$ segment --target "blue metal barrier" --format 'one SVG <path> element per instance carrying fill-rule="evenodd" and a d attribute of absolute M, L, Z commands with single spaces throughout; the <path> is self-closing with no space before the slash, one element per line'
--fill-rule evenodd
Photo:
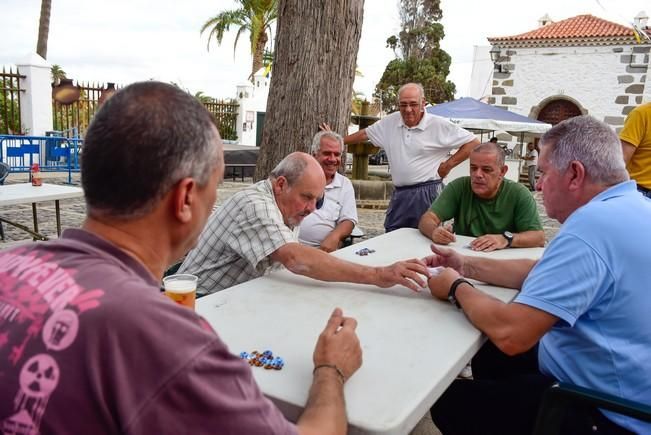
<path fill-rule="evenodd" d="M 80 172 L 79 157 L 83 140 L 75 137 L 71 138 L 58 136 L 26 136 L 0 135 L 0 161 L 8 164 L 11 168 L 11 172 L 21 173 L 29 172 L 33 163 L 38 163 L 42 172 L 52 172 L 57 171 L 68 172 L 68 183 L 72 184 L 72 172 Z"/>

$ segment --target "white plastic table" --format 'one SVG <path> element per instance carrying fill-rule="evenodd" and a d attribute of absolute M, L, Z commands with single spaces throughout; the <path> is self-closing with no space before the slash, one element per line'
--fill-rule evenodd
<path fill-rule="evenodd" d="M 0 221 L 13 225 L 29 233 L 36 239 L 47 240 L 47 237 L 39 233 L 36 203 L 50 201 L 55 201 L 55 210 L 57 230 L 57 235 L 61 235 L 60 208 L 59 200 L 81 197 L 83 196 L 83 191 L 80 187 L 56 185 L 44 183 L 40 186 L 32 186 L 31 183 L 18 183 L 20 184 L 4 185 L 0 186 L 0 207 L 22 204 L 32 203 L 33 225 L 33 231 L 24 225 L 0 217 Z"/>
<path fill-rule="evenodd" d="M 255 378 L 265 395 L 277 405 L 288 419 L 295 421 L 303 409 L 312 380 L 312 353 L 317 339 L 334 307 L 341 307 L 346 315 L 358 319 L 357 331 L 363 350 L 363 366 L 346 384 L 345 392 L 350 434 L 407 434 L 418 422 L 482 345 L 484 338 L 456 308 L 446 301 L 435 300 L 426 289 L 418 294 L 400 285 L 386 290 L 366 285 L 321 282 L 284 271 L 278 271 L 265 276 L 202 298 L 197 301 L 197 311 L 206 318 L 234 353 L 269 350 L 285 359 L 286 365 L 281 371 L 252 367 Z M 343 249 L 332 254 L 344 259 L 368 265 L 386 265 L 398 260 L 430 255 L 430 241 L 414 229 L 401 229 Z M 495 258 L 540 258 L 543 248 L 501 250 L 490 254 L 476 253 L 464 247 L 472 238 L 458 236 L 454 248 L 471 255 L 489 255 Z M 512 299 L 516 293 L 512 290 L 480 284 L 479 288 L 505 301 Z M 367 256 L 359 256 L 354 253 L 365 247 L 377 251 Z"/>

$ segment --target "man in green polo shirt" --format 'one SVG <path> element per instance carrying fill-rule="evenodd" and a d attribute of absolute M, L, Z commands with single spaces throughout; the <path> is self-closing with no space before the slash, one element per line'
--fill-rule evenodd
<path fill-rule="evenodd" d="M 485 143 L 476 147 L 470 154 L 470 176 L 458 178 L 447 185 L 426 213 L 421 218 L 419 224 L 420 231 L 436 243 L 445 245 L 455 241 L 455 234 L 477 237 L 469 246 L 475 251 L 490 251 L 512 247 L 543 247 L 545 241 L 541 223 L 534 198 L 525 186 L 504 178 L 507 169 L 504 152 L 500 147 L 492 143 Z M 450 228 L 440 224 L 454 217 L 454 227 Z"/>

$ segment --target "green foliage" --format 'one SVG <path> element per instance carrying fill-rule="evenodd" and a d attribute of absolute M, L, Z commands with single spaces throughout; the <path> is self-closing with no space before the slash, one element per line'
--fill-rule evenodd
<path fill-rule="evenodd" d="M 62 69 L 60 65 L 54 63 L 51 67 L 51 76 L 52 82 L 55 86 L 58 85 L 61 79 L 67 78 L 67 73 Z"/>
<path fill-rule="evenodd" d="M 381 99 L 383 108 L 388 111 L 397 110 L 397 91 L 401 85 L 410 82 L 421 83 L 425 90 L 425 99 L 430 103 L 438 103 L 454 99 L 455 85 L 446 79 L 449 73 L 451 58 L 445 51 L 440 48 L 440 41 L 444 36 L 444 26 L 438 22 L 442 16 L 440 8 L 440 0 L 401 0 L 401 21 L 402 29 L 399 34 L 390 36 L 387 40 L 387 47 L 391 48 L 396 55 L 396 59 L 390 61 L 376 87 L 374 97 Z"/>
<path fill-rule="evenodd" d="M 224 34 L 230 30 L 231 26 L 238 28 L 234 44 L 235 49 L 242 33 L 249 32 L 250 36 L 250 49 L 253 56 L 251 76 L 262 67 L 265 48 L 271 36 L 271 26 L 276 20 L 278 16 L 278 0 L 236 0 L 241 5 L 239 9 L 223 11 L 206 21 L 200 30 L 202 34 L 209 29 L 208 44 L 208 49 L 213 38 L 221 45 Z"/>
<path fill-rule="evenodd" d="M 351 109 L 352 113 L 356 115 L 360 115 L 362 112 L 362 105 L 366 100 L 366 99 L 362 93 L 353 91 L 351 105 Z"/>
<path fill-rule="evenodd" d="M 265 49 L 263 53 L 263 59 L 262 57 L 264 67 L 270 70 L 272 66 L 275 54 L 273 51 Z"/>
<path fill-rule="evenodd" d="M 0 92 L 0 134 L 20 134 L 21 132 L 19 108 L 17 99 L 10 98 L 11 93 L 7 93 L 7 98 L 4 92 Z"/>
<path fill-rule="evenodd" d="M 206 96 L 201 92 L 199 92 L 194 96 L 199 99 L 204 106 L 213 116 L 222 139 L 227 140 L 237 140 L 237 117 L 239 105 L 237 101 L 232 99 L 219 100 Z"/>
<path fill-rule="evenodd" d="M 22 134 L 23 130 L 20 124 L 20 108 L 18 100 L 20 91 L 18 85 L 18 79 L 15 75 L 11 76 L 13 74 L 11 70 L 6 75 L 4 68 L 0 70 L 0 134 Z"/>
<path fill-rule="evenodd" d="M 419 60 L 412 58 L 407 60 L 397 59 L 390 61 L 376 87 L 374 96 L 382 100 L 383 109 L 389 112 L 397 110 L 397 91 L 402 84 L 410 82 L 421 83 L 425 90 L 425 99 L 430 103 L 438 103 L 453 100 L 456 85 L 446 79 L 449 69 L 449 59 L 447 64 L 441 63 L 439 59 L 429 59 Z M 446 53 L 442 51 L 442 54 L 449 57 Z"/>
<path fill-rule="evenodd" d="M 207 95 L 202 91 L 199 91 L 195 93 L 194 96 L 196 98 L 203 104 L 209 103 L 214 101 L 214 98 Z"/>

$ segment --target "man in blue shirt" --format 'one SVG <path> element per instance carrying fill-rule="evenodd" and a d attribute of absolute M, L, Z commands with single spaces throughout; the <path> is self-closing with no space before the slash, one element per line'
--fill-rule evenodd
<path fill-rule="evenodd" d="M 437 255 L 427 258 L 429 266 L 447 266 L 441 274 L 429 280 L 433 296 L 455 302 L 475 326 L 487 335 L 490 340 L 473 361 L 474 380 L 454 382 L 432 408 L 432 418 L 443 434 L 510 434 L 531 433 L 542 394 L 553 381 L 563 381 L 651 405 L 651 299 L 648 294 L 651 270 L 648 266 L 648 247 L 651 243 L 651 202 L 640 194 L 626 172 L 618 139 L 610 127 L 590 117 L 575 117 L 557 125 L 543 136 L 539 167 L 542 174 L 536 188 L 542 192 L 547 214 L 564 224 L 540 260 L 499 260 L 462 256 L 446 249 L 433 247 Z M 606 434 L 651 433 L 651 424 L 607 411 L 570 409 L 564 424 L 563 434 L 599 433 Z M 477 290 L 460 276 L 521 290 L 512 303 L 506 304 Z"/>

